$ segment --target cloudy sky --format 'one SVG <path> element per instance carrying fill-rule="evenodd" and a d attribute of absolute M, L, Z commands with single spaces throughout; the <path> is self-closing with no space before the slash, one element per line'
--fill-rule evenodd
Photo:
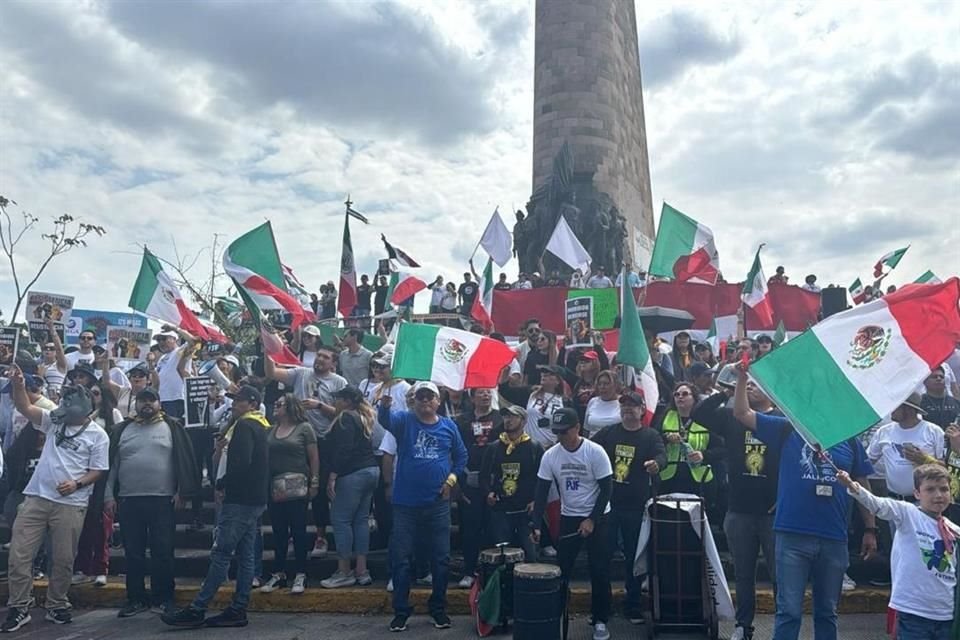
<path fill-rule="evenodd" d="M 534 2 L 184 2 L 134 1 L 18 2 L 0 2 L 0 65 L 5 75 L 0 101 L 0 192 L 44 220 L 64 212 L 108 228 L 108 236 L 52 264 L 35 289 L 74 294 L 80 307 L 124 310 L 139 263 L 138 244 L 145 243 L 164 258 L 206 251 L 192 275 L 202 281 L 216 233 L 221 244 L 267 219 L 272 220 L 282 257 L 312 289 L 338 274 L 344 199 L 348 193 L 373 224 L 352 226 L 360 271 L 372 271 L 382 253 L 381 232 L 424 264 L 427 274 L 459 275 L 495 205 L 507 212 L 522 205 L 531 192 Z M 643 3 L 637 12 L 654 206 L 665 200 L 715 230 L 723 269 L 731 281 L 743 278 L 757 243 L 765 242 L 767 272 L 782 263 L 795 281 L 814 271 L 823 284 L 866 278 L 879 255 L 909 243 L 913 246 L 890 281 L 908 282 L 929 268 L 942 276 L 960 271 L 960 3 L 854 3 L 745 1 L 734 3 Z M 27 274 L 45 254 L 37 236 L 20 245 L 20 269 Z M 10 313 L 14 299 L 9 267 L 0 264 L 0 307 Z"/>

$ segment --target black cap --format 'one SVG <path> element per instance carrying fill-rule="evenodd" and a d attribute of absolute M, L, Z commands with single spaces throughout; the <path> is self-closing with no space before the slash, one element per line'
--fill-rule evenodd
<path fill-rule="evenodd" d="M 553 375 L 557 376 L 563 379 L 569 372 L 566 368 L 558 365 L 538 365 L 536 368 L 545 373 L 549 373 Z"/>
<path fill-rule="evenodd" d="M 646 406 L 645 398 L 642 392 L 632 390 L 622 393 L 619 399 L 619 404 L 632 404 L 636 406 Z"/>
<path fill-rule="evenodd" d="M 258 408 L 262 401 L 261 391 L 252 385 L 244 385 L 239 387 L 236 393 L 229 393 L 225 395 L 233 400 L 241 400 L 246 401 Z"/>
<path fill-rule="evenodd" d="M 772 337 L 767 334 L 762 334 L 756 337 L 756 343 L 773 343 Z"/>
<path fill-rule="evenodd" d="M 136 394 L 135 399 L 137 401 L 159 401 L 159 397 L 157 392 L 153 388 L 147 387 L 142 390 Z"/>
<path fill-rule="evenodd" d="M 138 376 L 149 377 L 149 371 L 146 364 L 142 363 L 138 363 L 126 372 L 128 377 L 134 376 Z"/>
<path fill-rule="evenodd" d="M 364 400 L 364 395 L 356 386 L 349 385 L 330 394 L 334 398 L 342 398 L 354 404 L 358 404 Z"/>
<path fill-rule="evenodd" d="M 85 361 L 78 361 L 71 370 L 67 372 L 66 377 L 68 381 L 73 382 L 75 377 L 79 374 L 84 374 L 90 377 L 92 381 L 90 384 L 96 384 L 97 380 L 96 371 L 90 363 Z"/>
<path fill-rule="evenodd" d="M 579 418 L 577 413 L 574 409 L 565 407 L 555 411 L 552 416 L 551 421 L 551 430 L 555 433 L 562 433 L 579 424 Z"/>
<path fill-rule="evenodd" d="M 695 377 L 706 374 L 711 371 L 711 367 L 705 363 L 699 361 L 694 363 L 689 367 L 688 372 L 690 377 Z"/>

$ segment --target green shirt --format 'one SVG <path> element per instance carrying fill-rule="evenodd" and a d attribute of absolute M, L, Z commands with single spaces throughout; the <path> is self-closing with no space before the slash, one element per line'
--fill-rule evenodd
<path fill-rule="evenodd" d="M 305 422 L 297 425 L 285 438 L 277 438 L 277 427 L 271 428 L 268 433 L 269 459 L 271 478 L 284 473 L 302 473 L 309 478 L 310 474 L 307 445 L 317 445 L 317 438 L 311 425 Z"/>

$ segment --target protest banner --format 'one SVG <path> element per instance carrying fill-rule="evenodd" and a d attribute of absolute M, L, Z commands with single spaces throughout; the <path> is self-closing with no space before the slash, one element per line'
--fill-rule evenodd
<path fill-rule="evenodd" d="M 117 326 L 108 326 L 106 339 L 108 352 L 112 358 L 117 358 L 139 360 L 144 358 L 150 347 L 151 331 L 146 328 L 141 328 Z"/>
<path fill-rule="evenodd" d="M 619 313 L 618 288 L 602 288 L 600 289 L 570 289 L 567 293 L 567 300 L 576 298 L 587 297 L 592 298 L 592 329 L 603 330 L 614 328 Z"/>
<path fill-rule="evenodd" d="M 185 427 L 200 427 L 206 424 L 207 411 L 209 404 L 209 389 L 217 384 L 212 378 L 205 376 L 185 377 L 186 395 Z"/>
<path fill-rule="evenodd" d="M 141 315 L 128 313 L 83 309 L 73 309 L 70 319 L 66 324 L 66 332 L 67 344 L 77 344 L 80 332 L 85 329 L 94 331 L 98 345 L 107 341 L 107 328 L 111 326 L 124 327 L 147 328 L 147 318 Z"/>
<path fill-rule="evenodd" d="M 19 348 L 20 332 L 20 327 L 0 327 L 0 372 L 4 371 L 6 367 L 14 363 Z"/>
<path fill-rule="evenodd" d="M 593 309 L 594 299 L 589 296 L 584 296 L 567 299 L 565 305 L 565 314 L 568 339 L 567 347 L 592 346 L 591 331 L 593 324 Z"/>
<path fill-rule="evenodd" d="M 66 295 L 31 291 L 27 295 L 26 316 L 30 337 L 30 341 L 41 345 L 50 339 L 46 322 L 48 318 L 53 320 L 55 328 L 63 344 L 65 337 L 65 327 L 72 314 L 75 297 Z"/>

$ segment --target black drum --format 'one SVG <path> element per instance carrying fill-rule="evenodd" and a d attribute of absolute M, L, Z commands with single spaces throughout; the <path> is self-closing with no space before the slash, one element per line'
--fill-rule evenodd
<path fill-rule="evenodd" d="M 511 547 L 497 547 L 480 551 L 480 589 L 486 586 L 487 582 L 493 577 L 500 566 L 504 566 L 504 571 L 500 573 L 501 612 L 499 626 L 506 626 L 512 617 L 513 603 L 513 570 L 516 565 L 524 561 L 524 553 L 522 549 Z"/>
<path fill-rule="evenodd" d="M 554 565 L 533 563 L 515 565 L 513 574 L 514 608 L 513 639 L 518 640 L 560 640 L 561 636 L 564 601 L 563 594 L 563 583 L 559 567 Z"/>

